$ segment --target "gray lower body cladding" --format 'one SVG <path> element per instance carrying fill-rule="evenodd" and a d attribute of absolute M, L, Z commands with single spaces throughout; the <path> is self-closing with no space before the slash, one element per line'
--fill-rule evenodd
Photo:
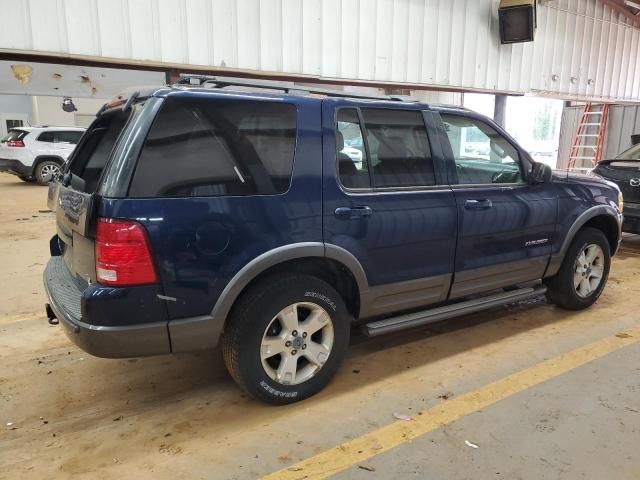
<path fill-rule="evenodd" d="M 166 322 L 136 324 L 132 325 L 112 326 L 92 325 L 82 320 L 81 307 L 82 292 L 66 267 L 62 256 L 53 256 L 49 261 L 44 273 L 44 285 L 50 308 L 64 329 L 71 341 L 87 352 L 98 357 L 111 358 L 121 358 L 145 356 L 169 353 L 171 352 L 168 328 Z"/>
<path fill-rule="evenodd" d="M 5 172 L 20 176 L 28 177 L 33 175 L 33 167 L 24 165 L 24 164 L 17 160 L 9 159 L 0 159 L 0 172 Z"/>

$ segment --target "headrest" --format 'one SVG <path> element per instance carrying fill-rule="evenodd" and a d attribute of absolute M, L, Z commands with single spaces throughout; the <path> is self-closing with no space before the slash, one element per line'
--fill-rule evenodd
<path fill-rule="evenodd" d="M 336 130 L 336 144 L 337 152 L 341 152 L 344 148 L 344 138 L 342 132 Z"/>

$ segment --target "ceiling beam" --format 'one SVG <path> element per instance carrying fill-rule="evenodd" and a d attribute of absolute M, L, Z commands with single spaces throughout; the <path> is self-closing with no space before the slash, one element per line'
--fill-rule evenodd
<path fill-rule="evenodd" d="M 626 2 L 619 0 L 600 0 L 604 3 L 609 6 L 614 10 L 624 15 L 628 18 L 635 22 L 639 22 L 640 18 L 637 12 L 635 13 L 629 8 L 625 6 Z M 628 2 L 631 3 L 636 3 L 634 2 Z"/>

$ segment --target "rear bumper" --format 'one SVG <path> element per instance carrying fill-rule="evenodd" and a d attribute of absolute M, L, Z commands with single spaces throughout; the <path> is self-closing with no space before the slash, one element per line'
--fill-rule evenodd
<path fill-rule="evenodd" d="M 82 317 L 82 301 L 83 293 L 66 266 L 61 256 L 54 256 L 49 260 L 44 273 L 44 285 L 50 308 L 63 327 L 70 340 L 85 351 L 97 357 L 112 358 L 120 358 L 146 356 L 171 353 L 167 321 L 127 325 L 110 326 L 90 324 Z"/>
<path fill-rule="evenodd" d="M 33 167 L 25 165 L 18 160 L 12 159 L 4 159 L 0 158 L 0 172 L 7 172 L 15 175 L 27 177 L 33 175 Z"/>

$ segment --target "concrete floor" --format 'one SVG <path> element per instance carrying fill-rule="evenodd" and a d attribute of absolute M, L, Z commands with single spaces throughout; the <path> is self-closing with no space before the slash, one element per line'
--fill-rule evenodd
<path fill-rule="evenodd" d="M 294 465 L 398 421 L 397 413 L 412 417 L 509 376 L 590 344 L 640 326 L 640 237 L 627 236 L 615 261 L 606 291 L 594 307 L 579 313 L 561 311 L 539 299 L 387 337 L 367 339 L 354 332 L 350 355 L 332 384 L 315 398 L 287 407 L 268 407 L 251 400 L 234 385 L 222 367 L 219 351 L 131 360 L 95 359 L 73 346 L 58 327 L 49 327 L 39 309 L 44 301 L 40 284 L 41 265 L 47 257 L 47 241 L 54 229 L 52 216 L 44 212 L 46 191 L 0 173 L 0 263 L 4 280 L 0 297 L 0 479 L 62 478 L 251 479 L 282 471 L 272 478 L 326 478 L 328 472 L 297 470 Z M 629 345 L 460 418 L 411 441 L 401 441 L 392 448 L 336 473 L 335 478 L 560 479 L 640 479 L 639 437 L 640 417 L 640 345 L 630 338 Z M 465 440 L 477 445 L 478 449 L 465 445 Z"/>
<path fill-rule="evenodd" d="M 635 344 L 500 402 L 484 410 L 478 411 L 459 420 L 336 475 L 336 479 L 371 479 L 371 471 L 361 468 L 374 469 L 378 478 L 474 479 L 640 479 L 640 457 L 638 446 L 640 435 L 640 344 Z M 477 449 L 466 445 L 465 440 L 477 445 Z"/>

